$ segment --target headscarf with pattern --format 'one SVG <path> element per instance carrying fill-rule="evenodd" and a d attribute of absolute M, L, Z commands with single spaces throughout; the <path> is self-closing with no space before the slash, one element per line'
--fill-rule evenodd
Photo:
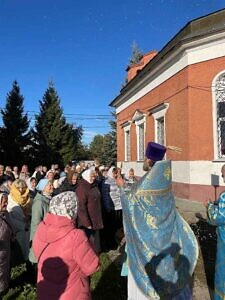
<path fill-rule="evenodd" d="M 73 220 L 75 220 L 77 216 L 78 207 L 78 203 L 76 193 L 71 191 L 66 191 L 55 196 L 51 199 L 49 207 L 49 212 L 56 215 L 61 216 L 63 216 Z"/>

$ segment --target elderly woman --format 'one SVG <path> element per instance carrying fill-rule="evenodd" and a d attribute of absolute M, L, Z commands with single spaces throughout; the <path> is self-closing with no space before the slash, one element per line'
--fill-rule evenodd
<path fill-rule="evenodd" d="M 104 211 L 104 222 L 106 246 L 107 248 L 112 249 L 117 247 L 116 237 L 115 237 L 117 230 L 123 227 L 122 220 L 122 215 L 121 194 L 120 189 L 116 182 L 118 171 L 116 167 L 113 166 L 109 169 L 107 177 L 102 184 L 101 193 L 102 191 L 102 199 Z"/>
<path fill-rule="evenodd" d="M 1 193 L 0 194 L 0 267 L 0 298 L 6 290 L 8 288 L 10 276 L 10 242 L 13 234 L 12 227 L 10 223 L 9 216 L 7 210 L 8 197 L 7 194 Z"/>
<path fill-rule="evenodd" d="M 100 248 L 99 229 L 103 229 L 103 224 L 101 206 L 101 196 L 96 180 L 96 174 L 95 170 L 90 168 L 82 173 L 82 178 L 78 182 L 78 186 L 76 192 L 78 199 L 79 206 L 78 213 L 78 227 L 85 230 L 87 235 L 94 244 L 95 250 L 100 253 Z"/>
<path fill-rule="evenodd" d="M 62 192 L 69 191 L 74 191 L 75 193 L 78 184 L 77 183 L 78 174 L 77 174 L 75 170 L 68 170 L 66 177 L 62 182 L 58 188 L 54 189 L 54 190 L 53 194 L 56 195 Z"/>
<path fill-rule="evenodd" d="M 21 179 L 16 179 L 13 183 L 11 187 L 10 192 L 8 199 L 8 204 L 7 208 L 9 215 L 16 237 L 17 242 L 18 242 L 23 254 L 23 258 L 26 262 L 28 260 L 29 246 L 29 232 L 30 226 L 31 208 L 31 204 L 29 196 L 29 190 L 25 181 Z"/>
<path fill-rule="evenodd" d="M 33 242 L 33 248 L 38 264 L 37 293 L 38 299 L 67 300 L 71 299 L 82 300 L 91 300 L 88 276 L 98 270 L 99 264 L 99 260 L 89 243 L 85 233 L 81 230 L 75 228 L 74 224 L 77 214 L 77 198 L 75 193 L 71 191 L 66 191 L 52 198 L 49 208 L 49 212 L 44 219 L 38 226 Z"/>
<path fill-rule="evenodd" d="M 45 179 L 41 179 L 38 184 L 37 189 L 39 191 L 36 195 L 33 202 L 32 209 L 31 223 L 30 236 L 30 245 L 32 245 L 32 241 L 38 225 L 43 220 L 45 215 L 48 213 L 49 209 L 49 204 L 52 197 L 53 189 L 53 185 L 52 181 L 51 181 L 46 178 Z M 37 262 L 35 256 L 34 257 L 32 246 L 30 249 L 29 255 L 29 259 L 31 263 L 35 263 Z"/>
<path fill-rule="evenodd" d="M 208 222 L 212 225 L 217 226 L 217 253 L 216 257 L 215 276 L 215 289 L 214 300 L 220 300 L 225 299 L 225 263 L 224 265 L 225 259 L 225 192 L 223 192 L 217 201 L 213 203 L 208 203 L 207 211 L 208 213 Z M 223 165 L 221 170 L 221 174 L 225 183 L 225 165 Z"/>

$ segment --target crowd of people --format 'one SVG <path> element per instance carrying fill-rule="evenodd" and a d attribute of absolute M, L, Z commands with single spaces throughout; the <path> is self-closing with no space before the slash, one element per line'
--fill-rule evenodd
<path fill-rule="evenodd" d="M 43 279 L 42 268 L 51 269 L 55 264 L 54 271 L 62 273 L 59 277 L 68 282 L 67 288 L 64 286 L 65 299 L 80 299 L 78 295 L 74 298 L 66 298 L 69 283 L 71 278 L 71 285 L 75 285 L 84 299 L 90 299 L 89 282 L 89 276 L 99 268 L 99 254 L 103 251 L 117 248 L 119 241 L 115 239 L 117 230 L 123 233 L 122 212 L 119 188 L 116 184 L 117 173 L 121 177 L 119 168 L 81 163 L 66 165 L 62 171 L 56 163 L 49 168 L 39 165 L 32 174 L 30 173 L 27 165 L 23 165 L 20 172 L 18 167 L 13 167 L 0 165 L 0 223 L 1 245 L 5 246 L 0 248 L 0 292 L 3 296 L 9 287 L 10 275 L 10 268 L 14 264 L 24 262 L 31 277 L 37 277 L 37 291 L 40 299 L 58 299 L 55 295 L 61 291 L 56 288 L 59 284 L 58 279 L 54 278 L 48 284 L 53 285 L 52 290 L 48 288 L 43 294 L 43 289 L 46 289 L 46 283 L 39 284 Z M 52 259 L 55 249 L 61 249 L 56 259 Z M 71 251 L 66 252 L 67 244 Z M 42 244 L 47 247 L 42 249 Z M 127 181 L 131 180 L 127 175 Z M 73 263 L 70 258 L 74 258 Z M 70 292 L 74 293 L 73 288 Z M 12 244 L 14 249 L 12 252 Z M 42 233 L 41 228 L 44 228 Z"/>
<path fill-rule="evenodd" d="M 35 278 L 37 285 L 37 296 L 39 300 L 55 299 L 70 300 L 74 299 L 79 300 L 91 299 L 90 284 L 90 276 L 100 268 L 99 254 L 103 251 L 117 248 L 121 238 L 125 235 L 126 245 L 121 276 L 128 276 L 128 300 L 163 299 L 167 300 L 192 299 L 191 279 L 195 268 L 198 256 L 198 244 L 194 234 L 189 226 L 177 211 L 172 191 L 171 162 L 164 160 L 164 155 L 168 149 L 164 146 L 150 141 L 147 146 L 143 168 L 146 173 L 142 178 L 136 177 L 132 168 L 127 175 L 121 174 L 121 168 L 114 166 L 104 166 L 97 163 L 91 164 L 79 163 L 66 165 L 61 171 L 58 164 L 54 164 L 49 168 L 39 165 L 32 174 L 25 164 L 20 168 L 0 165 L 0 292 L 1 298 L 6 292 L 10 285 L 10 269 L 14 264 L 24 262 L 31 277 Z M 225 295 L 224 251 L 225 247 L 225 234 L 224 193 L 217 202 L 207 204 L 209 223 L 218 226 L 218 247 L 215 286 L 215 300 L 224 299 Z M 222 169 L 222 175 L 225 179 L 225 165 Z"/>

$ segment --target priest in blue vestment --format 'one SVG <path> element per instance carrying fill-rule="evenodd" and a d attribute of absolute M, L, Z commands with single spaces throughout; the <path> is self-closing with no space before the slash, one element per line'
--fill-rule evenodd
<path fill-rule="evenodd" d="M 214 299 L 215 300 L 225 300 L 225 192 L 223 192 L 217 201 L 212 203 L 208 203 L 207 211 L 208 213 L 208 222 L 212 225 L 217 226 L 217 252 L 216 256 L 215 275 Z M 222 176 L 225 182 L 225 166 L 224 164 L 221 170 Z"/>
<path fill-rule="evenodd" d="M 146 157 L 143 168 L 147 172 L 138 183 L 136 187 L 131 191 L 127 192 L 126 188 L 121 188 L 122 192 L 122 199 L 123 217 L 126 240 L 127 259 L 128 269 L 128 300 L 141 300 L 150 299 L 157 300 L 161 299 L 170 300 L 192 299 L 192 294 L 190 286 L 192 276 L 198 257 L 198 244 L 193 232 L 187 223 L 180 215 L 176 209 L 174 198 L 172 191 L 171 168 L 171 162 L 163 160 L 166 150 L 164 146 L 153 142 L 149 142 L 146 151 Z M 118 181 L 119 186 L 123 184 L 122 181 Z"/>

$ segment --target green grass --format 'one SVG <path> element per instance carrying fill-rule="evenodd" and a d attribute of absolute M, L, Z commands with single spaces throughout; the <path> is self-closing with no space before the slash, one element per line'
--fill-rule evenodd
<path fill-rule="evenodd" d="M 106 253 L 102 253 L 101 256 L 101 267 L 99 271 L 92 276 L 91 281 L 91 288 L 93 300 L 123 300 L 127 299 L 127 285 L 126 278 L 120 276 L 120 266 L 115 262 L 111 262 Z"/>
<path fill-rule="evenodd" d="M 100 257 L 101 265 L 99 271 L 94 274 L 91 279 L 91 286 L 92 296 L 93 300 L 123 300 L 127 299 L 126 290 L 126 278 L 120 277 L 120 266 L 116 261 L 111 263 L 111 261 L 106 253 L 102 253 Z M 35 285 L 31 283 L 28 277 L 27 277 L 25 264 L 23 264 L 13 268 L 11 272 L 11 282 L 10 287 L 7 293 L 3 298 L 3 300 L 13 300 L 17 299 L 22 300 L 33 300 L 37 299 L 36 294 L 36 290 Z"/>

